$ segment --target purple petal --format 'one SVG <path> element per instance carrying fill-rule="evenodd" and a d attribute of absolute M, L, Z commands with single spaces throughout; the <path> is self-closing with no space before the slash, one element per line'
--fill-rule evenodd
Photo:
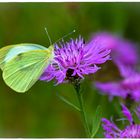
<path fill-rule="evenodd" d="M 121 107 L 122 105 L 122 111 L 124 115 L 132 125 L 133 122 L 133 119 L 131 114 L 127 107 L 126 106 L 122 104 Z"/>
<path fill-rule="evenodd" d="M 124 98 L 126 98 L 127 94 L 127 92 L 122 88 L 121 83 L 117 82 L 119 83 L 115 82 L 108 82 L 104 83 L 96 82 L 95 84 L 96 88 L 98 88 L 100 90 L 104 93 L 112 97 L 113 96 L 118 96 Z"/>
<path fill-rule="evenodd" d="M 132 99 L 135 100 L 137 102 L 139 102 L 140 100 L 140 90 L 135 90 L 134 92 L 133 90 Z"/>
<path fill-rule="evenodd" d="M 102 123 L 102 126 L 105 132 L 104 134 L 106 138 L 117 138 L 120 134 L 121 131 L 116 125 L 105 118 L 103 118 L 102 121 L 103 125 Z"/>
<path fill-rule="evenodd" d="M 100 42 L 100 46 L 107 48 L 105 49 L 110 49 L 112 50 L 111 55 L 114 62 L 117 61 L 121 62 L 122 64 L 129 65 L 133 65 L 133 66 L 138 63 L 138 54 L 136 49 L 136 45 L 130 42 L 131 41 L 124 40 L 117 36 L 113 35 L 110 33 L 104 32 L 99 33 L 95 34 L 92 38 L 92 40 L 97 40 L 97 42 Z M 129 53 L 129 58 L 128 56 Z"/>

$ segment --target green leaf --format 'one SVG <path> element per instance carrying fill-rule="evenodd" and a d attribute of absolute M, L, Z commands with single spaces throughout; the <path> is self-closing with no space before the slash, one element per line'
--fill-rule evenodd
<path fill-rule="evenodd" d="M 102 114 L 101 106 L 98 106 L 96 110 L 95 115 L 93 118 L 92 131 L 91 130 L 92 134 L 91 132 L 91 138 L 93 138 L 96 134 L 97 133 L 100 126 Z"/>
<path fill-rule="evenodd" d="M 80 108 L 75 105 L 71 102 L 66 99 L 65 97 L 58 94 L 57 95 L 59 98 L 60 99 L 65 103 L 77 110 L 80 111 L 81 111 Z"/>

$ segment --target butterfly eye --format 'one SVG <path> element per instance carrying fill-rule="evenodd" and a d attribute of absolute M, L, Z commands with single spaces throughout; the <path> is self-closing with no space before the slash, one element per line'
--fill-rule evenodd
<path fill-rule="evenodd" d="M 18 54 L 16 57 L 16 61 L 20 61 L 22 58 L 22 53 Z"/>

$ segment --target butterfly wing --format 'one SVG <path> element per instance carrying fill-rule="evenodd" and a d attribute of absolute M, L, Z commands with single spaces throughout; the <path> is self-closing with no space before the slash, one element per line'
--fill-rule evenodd
<path fill-rule="evenodd" d="M 30 89 L 33 84 L 37 81 L 43 72 L 45 68 L 49 65 L 53 57 L 51 52 L 48 50 L 33 50 L 35 51 L 31 51 L 23 53 L 22 53 L 13 58 L 12 60 L 5 64 L 3 71 L 3 78 L 6 84 L 11 88 L 17 92 L 25 92 Z"/>
<path fill-rule="evenodd" d="M 5 63 L 9 61 L 17 55 L 21 53 L 26 52 L 33 50 L 44 50 L 48 49 L 40 45 L 36 44 L 27 43 L 23 43 L 21 44 L 11 45 L 4 47 L 0 49 L 0 68 L 3 69 Z"/>

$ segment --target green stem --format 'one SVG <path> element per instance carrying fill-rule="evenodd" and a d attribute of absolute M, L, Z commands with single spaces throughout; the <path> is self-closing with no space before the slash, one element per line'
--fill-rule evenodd
<path fill-rule="evenodd" d="M 81 93 L 80 92 L 80 83 L 78 83 L 74 85 L 75 87 L 75 88 L 77 95 L 80 107 L 80 110 L 82 111 L 80 111 L 83 118 L 83 121 L 85 129 L 87 136 L 88 137 L 90 137 L 90 131 L 88 123 L 86 116 L 86 111 L 85 113 L 84 105 Z"/>

